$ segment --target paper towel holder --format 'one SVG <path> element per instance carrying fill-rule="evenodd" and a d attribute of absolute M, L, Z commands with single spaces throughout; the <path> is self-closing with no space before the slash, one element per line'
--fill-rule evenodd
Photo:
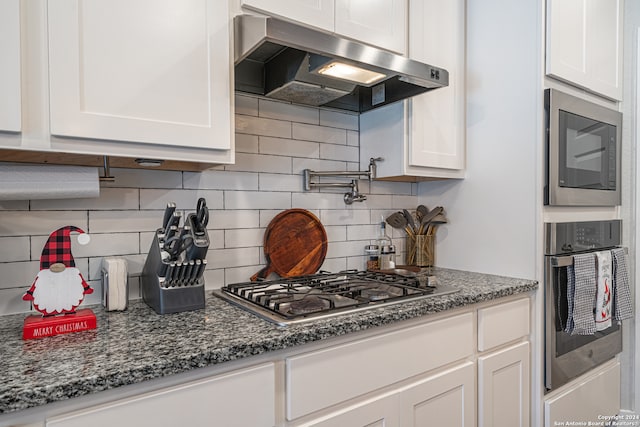
<path fill-rule="evenodd" d="M 104 182 L 113 182 L 115 181 L 115 177 L 110 174 L 110 171 L 109 156 L 103 156 L 103 173 L 104 174 L 99 177 L 99 181 Z"/>

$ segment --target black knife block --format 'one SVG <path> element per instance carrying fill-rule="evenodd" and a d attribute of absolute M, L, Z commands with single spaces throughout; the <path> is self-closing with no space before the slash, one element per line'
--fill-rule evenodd
<path fill-rule="evenodd" d="M 141 283 L 142 296 L 144 301 L 159 314 L 166 314 L 200 309 L 205 307 L 204 276 L 194 285 L 179 287 L 164 287 L 165 277 L 158 274 L 161 269 L 162 264 L 165 264 L 165 271 L 169 263 L 162 261 L 160 241 L 159 236 L 162 236 L 163 229 L 158 229 L 155 234 L 142 272 Z"/>

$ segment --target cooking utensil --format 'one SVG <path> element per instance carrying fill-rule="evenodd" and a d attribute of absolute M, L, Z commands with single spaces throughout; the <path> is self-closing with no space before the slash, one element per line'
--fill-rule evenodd
<path fill-rule="evenodd" d="M 305 275 L 316 273 L 324 261 L 328 246 L 326 231 L 318 218 L 312 213 L 304 209 L 290 209 L 277 214 L 269 224 L 264 235 L 264 251 L 267 261 L 267 265 L 251 277 L 252 281 L 266 277 L 273 272 L 282 277 Z"/>
<path fill-rule="evenodd" d="M 416 234 L 417 229 L 416 226 L 415 222 L 412 215 L 411 214 L 407 209 L 403 209 L 403 214 L 405 217 L 407 221 L 409 227 L 413 230 L 413 234 Z"/>
<path fill-rule="evenodd" d="M 437 207 L 436 207 L 423 217 L 417 234 L 424 234 L 425 230 L 428 225 L 437 215 L 442 213 L 443 209 L 443 207 L 439 206 Z"/>
<path fill-rule="evenodd" d="M 443 213 L 439 213 L 433 220 L 432 219 L 427 227 L 426 235 L 433 236 L 435 233 L 436 229 L 439 224 L 443 224 L 448 222 L 446 217 Z"/>
<path fill-rule="evenodd" d="M 419 224 L 421 222 L 423 217 L 429 213 L 429 209 L 424 205 L 421 204 L 417 206 L 416 211 L 416 216 Z"/>
<path fill-rule="evenodd" d="M 409 226 L 406 218 L 403 212 L 398 211 L 390 215 L 386 220 L 388 224 L 395 228 L 404 230 L 410 237 L 414 237 L 415 233 Z"/>

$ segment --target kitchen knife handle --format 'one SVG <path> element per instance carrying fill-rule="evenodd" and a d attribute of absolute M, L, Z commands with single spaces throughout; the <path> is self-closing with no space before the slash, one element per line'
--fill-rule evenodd
<path fill-rule="evenodd" d="M 173 202 L 169 202 L 166 207 L 165 209 L 162 226 L 165 235 L 168 230 L 169 224 L 170 221 L 176 209 L 176 204 Z"/>

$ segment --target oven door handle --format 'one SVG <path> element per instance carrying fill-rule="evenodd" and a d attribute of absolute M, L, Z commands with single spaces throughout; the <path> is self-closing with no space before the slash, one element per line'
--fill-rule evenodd
<path fill-rule="evenodd" d="M 567 255 L 565 256 L 551 256 L 550 259 L 550 263 L 551 267 L 557 268 L 570 266 L 573 265 L 573 255 Z M 628 256 L 628 249 L 627 247 L 623 247 L 624 251 Z M 596 252 L 595 250 L 594 253 Z"/>

